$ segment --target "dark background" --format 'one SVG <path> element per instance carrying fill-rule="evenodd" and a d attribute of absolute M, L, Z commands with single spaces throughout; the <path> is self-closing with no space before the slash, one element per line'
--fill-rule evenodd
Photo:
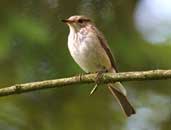
<path fill-rule="evenodd" d="M 0 87 L 6 87 L 17 83 L 21 83 L 66 77 L 75 75 L 83 72 L 73 60 L 70 55 L 67 46 L 68 27 L 61 22 L 61 19 L 67 18 L 72 15 L 79 14 L 83 14 L 92 18 L 100 30 L 104 33 L 107 40 L 116 59 L 119 71 L 138 71 L 156 69 L 169 69 L 171 65 L 170 54 L 171 56 L 171 46 L 170 42 L 165 42 L 161 44 L 152 44 L 144 40 L 135 27 L 134 14 L 136 5 L 138 1 L 134 0 L 126 1 L 122 0 L 35 0 L 1 0 L 0 5 Z M 0 98 L 0 129 L 3 130 L 111 130 L 115 129 L 122 130 L 167 130 L 171 129 L 171 80 L 160 80 L 158 81 L 135 81 L 122 83 L 127 89 L 129 99 L 136 108 L 137 114 L 127 119 L 125 118 L 118 105 L 108 91 L 104 87 L 100 87 L 94 95 L 90 97 L 89 93 L 94 84 L 88 85 L 76 85 L 61 88 L 44 90 Z"/>

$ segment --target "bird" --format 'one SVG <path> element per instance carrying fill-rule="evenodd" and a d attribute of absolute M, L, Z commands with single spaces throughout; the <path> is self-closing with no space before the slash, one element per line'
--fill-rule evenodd
<path fill-rule="evenodd" d="M 118 71 L 114 57 L 104 36 L 98 29 L 94 23 L 89 17 L 82 15 L 75 15 L 63 20 L 61 21 L 65 23 L 68 25 L 70 32 L 69 30 L 68 41 L 68 48 L 71 55 L 74 60 L 86 73 L 97 72 L 101 73 L 106 72 L 117 73 Z M 136 113 L 135 110 L 129 101 L 128 102 L 127 94 L 126 90 L 120 82 L 116 82 L 114 83 L 109 83 L 108 82 L 107 87 L 112 94 L 116 99 L 120 106 L 123 111 L 124 115 L 126 115 L 126 117 L 128 117 Z"/>

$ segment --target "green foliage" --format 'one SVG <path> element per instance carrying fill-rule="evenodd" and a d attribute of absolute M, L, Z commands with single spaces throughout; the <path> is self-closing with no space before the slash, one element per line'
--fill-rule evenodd
<path fill-rule="evenodd" d="M 82 1 L 78 0 L 72 1 L 63 0 L 27 1 L 18 1 L 2 2 L 0 6 L 0 15 L 1 19 L 0 26 L 0 76 L 1 88 L 12 84 L 65 77 L 80 73 L 83 73 L 79 67 L 73 60 L 70 55 L 67 48 L 67 42 L 68 28 L 59 20 L 74 14 L 88 14 L 93 18 L 97 25 L 104 33 L 108 41 L 112 51 L 115 55 L 120 71 L 130 71 L 156 69 L 169 69 L 171 65 L 170 54 L 171 56 L 171 45 L 166 43 L 158 45 L 148 43 L 138 36 L 133 24 L 132 18 L 135 2 L 133 1 L 108 0 L 102 1 Z M 121 112 L 120 108 L 111 95 L 110 96 L 105 87 L 99 87 L 98 91 L 93 96 L 89 97 L 88 95 L 93 85 L 81 85 L 67 87 L 59 89 L 55 89 L 36 92 L 1 98 L 0 101 L 0 130 L 49 130 L 97 130 L 112 129 L 127 130 L 131 123 L 136 121 L 138 127 L 138 121 L 143 122 L 147 129 L 153 129 L 157 127 L 162 130 L 168 130 L 170 127 L 169 116 L 165 116 L 170 114 L 169 109 L 171 110 L 170 97 L 171 89 L 170 85 L 171 81 L 167 81 L 151 81 L 124 83 L 127 88 L 129 97 L 135 106 L 137 111 L 137 115 L 127 120 Z M 150 126 L 146 119 L 152 124 Z M 157 105 L 161 102 L 162 105 Z M 163 115 L 157 113 L 164 113 Z"/>
<path fill-rule="evenodd" d="M 47 44 L 49 41 L 49 33 L 46 26 L 44 25 L 46 24 L 40 23 L 42 22 L 36 20 L 36 18 L 29 17 L 25 16 L 14 16 L 9 19 L 9 27 L 11 31 L 14 35 L 18 35 L 24 39 L 28 42 L 43 44 Z"/>

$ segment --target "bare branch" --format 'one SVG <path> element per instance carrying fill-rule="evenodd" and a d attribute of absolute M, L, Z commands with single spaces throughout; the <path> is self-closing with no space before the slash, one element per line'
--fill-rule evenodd
<path fill-rule="evenodd" d="M 98 73 L 93 73 L 95 74 L 87 74 L 76 76 L 65 78 L 56 79 L 52 80 L 48 80 L 36 82 L 27 83 L 21 84 L 17 84 L 9 87 L 3 88 L 0 89 L 0 97 L 10 95 L 18 94 L 27 92 L 32 91 L 50 88 L 55 88 L 72 85 L 77 84 L 93 83 L 95 81 L 97 74 Z M 169 79 L 171 79 L 171 70 L 151 70 L 149 71 L 133 72 L 129 72 L 115 73 L 117 74 L 111 73 L 104 73 L 103 76 L 101 76 L 99 80 L 100 80 L 102 84 L 114 82 L 119 81 L 129 81 L 150 80 Z"/>

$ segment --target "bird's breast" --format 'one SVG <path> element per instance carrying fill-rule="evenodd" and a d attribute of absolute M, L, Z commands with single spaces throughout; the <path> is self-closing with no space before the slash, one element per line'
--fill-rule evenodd
<path fill-rule="evenodd" d="M 97 39 L 96 35 L 94 35 L 91 33 L 86 34 L 78 33 L 76 34 L 70 34 L 68 38 L 68 47 L 71 54 L 71 55 L 75 61 L 85 72 L 89 72 L 100 71 L 102 68 L 107 67 L 107 68 L 111 66 L 110 63 L 109 59 L 106 54 L 104 50 L 101 46 L 98 39 Z"/>

